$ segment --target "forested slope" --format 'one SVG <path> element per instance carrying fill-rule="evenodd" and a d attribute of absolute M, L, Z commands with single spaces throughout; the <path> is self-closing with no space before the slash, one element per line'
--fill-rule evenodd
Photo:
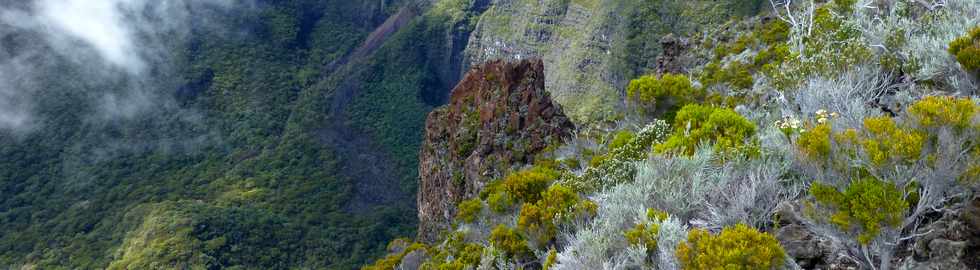
<path fill-rule="evenodd" d="M 145 50 L 145 68 L 133 73 L 99 61 L 99 54 L 84 51 L 83 37 L 73 52 L 47 40 L 46 32 L 20 25 L 13 15 L 3 17 L 4 68 L 19 78 L 5 78 L 4 84 L 20 92 L 2 93 L 29 101 L 30 125 L 5 125 L 0 137 L 0 265 L 13 267 L 134 269 L 202 267 L 289 268 L 298 267 L 350 269 L 379 254 L 390 238 L 414 234 L 415 155 L 425 112 L 442 101 L 455 77 L 445 70 L 451 49 L 447 47 L 454 21 L 429 10 L 429 5 L 399 1 L 256 1 L 237 4 L 179 2 L 180 7 L 129 1 L 116 4 L 145 11 L 146 28 L 137 28 L 139 45 L 154 48 Z M 5 2 L 4 10 L 42 17 L 41 3 Z M 172 19 L 188 19 L 185 25 L 149 29 Z M 17 69 L 30 64 L 32 73 Z M 50 45 L 33 50 L 35 44 Z"/>

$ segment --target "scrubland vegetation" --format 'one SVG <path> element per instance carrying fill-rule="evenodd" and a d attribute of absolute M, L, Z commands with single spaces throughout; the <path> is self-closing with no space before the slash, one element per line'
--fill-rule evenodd
<path fill-rule="evenodd" d="M 772 1 L 770 10 L 759 17 L 735 20 L 718 29 L 707 29 L 692 38 L 696 65 L 687 74 L 654 74 L 637 77 L 624 89 L 625 117 L 607 125 L 581 127 L 577 136 L 554 149 L 547 162 L 513 173 L 494 183 L 478 197 L 462 202 L 455 224 L 444 241 L 425 246 L 428 253 L 452 256 L 431 256 L 422 269 L 797 269 L 798 265 L 774 237 L 781 217 L 773 213 L 781 205 L 801 205 L 802 226 L 841 246 L 841 255 L 861 269 L 892 269 L 899 249 L 908 245 L 939 210 L 962 202 L 976 191 L 980 177 L 980 104 L 977 76 L 980 42 L 980 4 L 975 1 L 892 1 L 838 0 L 830 1 Z"/>

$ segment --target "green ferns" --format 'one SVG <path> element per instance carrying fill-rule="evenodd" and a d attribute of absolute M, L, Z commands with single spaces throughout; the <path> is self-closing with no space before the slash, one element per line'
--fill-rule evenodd
<path fill-rule="evenodd" d="M 657 145 L 655 149 L 659 152 L 671 152 L 675 151 L 687 155 L 693 155 L 695 151 L 702 142 L 710 142 L 714 143 L 715 150 L 720 153 L 730 153 L 750 150 L 751 144 L 750 139 L 755 133 L 757 126 L 731 109 L 699 105 L 688 105 L 681 109 L 677 114 L 674 125 L 674 132 L 663 144 Z"/>
<path fill-rule="evenodd" d="M 772 235 L 762 232 L 743 224 L 724 228 L 720 234 L 714 236 L 704 229 L 695 229 L 690 231 L 687 240 L 681 243 L 677 250 L 676 255 L 680 262 L 682 269 L 690 270 L 711 269 L 777 269 L 783 266 L 786 255 L 779 243 Z"/>
<path fill-rule="evenodd" d="M 834 224 L 840 229 L 846 232 L 857 231 L 858 241 L 865 246 L 878 236 L 883 226 L 899 227 L 910 204 L 904 198 L 904 193 L 892 183 L 872 178 L 864 178 L 853 182 L 842 192 L 831 186 L 818 183 L 814 183 L 811 187 L 810 193 L 818 203 L 831 207 L 834 211 L 830 218 L 830 222 Z"/>

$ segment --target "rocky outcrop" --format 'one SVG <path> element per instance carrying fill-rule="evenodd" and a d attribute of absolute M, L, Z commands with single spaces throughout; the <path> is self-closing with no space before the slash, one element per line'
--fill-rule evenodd
<path fill-rule="evenodd" d="M 774 211 L 779 221 L 778 228 L 775 232 L 776 239 L 780 241 L 788 257 L 792 258 L 794 262 L 804 269 L 825 269 L 836 270 L 859 269 L 859 266 L 846 256 L 842 244 L 829 238 L 823 237 L 809 229 L 805 224 L 801 215 L 801 205 L 794 202 L 783 202 Z"/>
<path fill-rule="evenodd" d="M 419 229 L 418 241 L 433 242 L 440 231 L 446 229 L 455 213 L 455 207 L 462 200 L 476 195 L 490 181 L 513 169 L 533 162 L 534 157 L 548 146 L 559 142 L 574 129 L 573 125 L 544 89 L 544 68 L 541 60 L 527 60 L 519 62 L 495 61 L 473 68 L 453 90 L 448 104 L 431 112 L 426 121 L 425 137 L 420 152 L 418 204 Z"/>
<path fill-rule="evenodd" d="M 662 53 L 656 58 L 656 73 L 661 74 L 671 73 L 674 74 L 680 74 L 684 72 L 685 66 L 690 64 L 683 60 L 684 53 L 690 48 L 689 39 L 677 37 L 673 34 L 669 34 L 660 39 L 660 43 L 663 49 Z"/>
<path fill-rule="evenodd" d="M 893 263 L 897 269 L 922 270 L 955 269 L 980 269 L 980 193 L 958 205 L 940 209 L 919 228 L 910 240 L 901 244 L 896 253 L 896 257 Z M 800 204 L 795 202 L 786 202 L 779 205 L 775 211 L 779 221 L 775 236 L 780 242 L 789 257 L 797 264 L 804 269 L 861 269 L 852 259 L 848 259 L 847 252 L 840 243 L 819 234 L 808 228 L 803 220 Z"/>
<path fill-rule="evenodd" d="M 943 209 L 941 218 L 919 229 L 911 246 L 912 254 L 900 264 L 900 269 L 980 269 L 980 195 L 976 195 L 960 206 Z"/>

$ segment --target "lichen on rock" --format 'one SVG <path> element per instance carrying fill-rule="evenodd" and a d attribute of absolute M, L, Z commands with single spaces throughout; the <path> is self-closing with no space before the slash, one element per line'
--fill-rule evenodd
<path fill-rule="evenodd" d="M 418 240 L 427 242 L 435 240 L 440 231 L 447 229 L 450 222 L 455 215 L 457 204 L 464 199 L 475 196 L 489 182 L 516 168 L 532 163 L 537 154 L 569 137 L 574 126 L 544 89 L 544 68 L 541 60 L 525 60 L 518 62 L 509 62 L 498 60 L 473 68 L 453 90 L 448 104 L 431 112 L 427 119 L 424 141 L 420 153 L 420 181 L 418 194 L 419 220 Z"/>

